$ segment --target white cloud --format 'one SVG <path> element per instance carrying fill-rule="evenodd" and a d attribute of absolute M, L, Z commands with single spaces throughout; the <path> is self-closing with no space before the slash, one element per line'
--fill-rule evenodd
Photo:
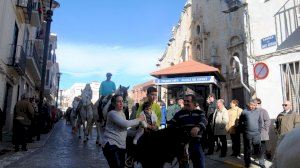
<path fill-rule="evenodd" d="M 148 47 L 132 48 L 128 48 L 121 46 L 110 46 L 90 44 L 81 44 L 67 43 L 63 43 L 58 46 L 57 54 L 58 58 L 57 59 L 60 65 L 60 68 L 63 73 L 69 74 L 75 77 L 104 76 L 106 72 L 110 72 L 114 74 L 122 74 L 132 76 L 138 76 L 147 75 L 155 69 L 155 65 L 158 59 L 162 53 L 162 49 L 158 48 Z"/>

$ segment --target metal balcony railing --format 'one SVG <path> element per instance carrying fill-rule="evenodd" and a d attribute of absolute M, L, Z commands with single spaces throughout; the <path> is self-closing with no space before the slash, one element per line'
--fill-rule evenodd
<path fill-rule="evenodd" d="M 25 73 L 26 63 L 26 54 L 22 46 L 15 45 L 11 45 L 11 50 L 9 60 L 9 66 L 13 67 L 20 75 L 23 75 Z"/>
<path fill-rule="evenodd" d="M 35 45 L 35 40 L 32 40 L 28 42 L 28 58 L 32 58 L 34 62 L 35 66 L 36 64 L 37 70 L 40 74 L 41 72 L 41 68 L 42 70 L 41 63 L 42 65 L 41 60 L 41 58 L 38 53 Z"/>
<path fill-rule="evenodd" d="M 22 8 L 23 11 L 25 16 L 25 21 L 26 23 L 30 23 L 32 11 L 33 9 L 33 0 L 17 0 L 16 5 L 18 7 Z"/>
<path fill-rule="evenodd" d="M 276 29 L 277 45 L 278 47 L 281 44 L 299 28 L 300 24 L 300 0 L 288 0 L 279 10 L 274 16 Z"/>
<path fill-rule="evenodd" d="M 40 56 L 39 56 L 35 46 L 33 48 L 33 53 L 32 54 L 38 69 L 39 73 L 41 73 L 42 69 L 42 61 Z"/>

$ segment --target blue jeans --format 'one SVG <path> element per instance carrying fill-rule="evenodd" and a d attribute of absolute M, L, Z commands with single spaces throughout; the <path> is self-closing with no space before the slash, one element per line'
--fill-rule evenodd
<path fill-rule="evenodd" d="M 193 140 L 189 143 L 189 153 L 190 159 L 191 159 L 193 163 L 193 167 L 196 168 L 205 168 L 205 157 L 201 144 L 200 140 L 195 140 L 197 139 Z M 181 164 L 178 166 L 181 168 L 189 168 L 189 163 L 187 162 L 185 162 Z"/>
<path fill-rule="evenodd" d="M 251 162 L 251 154 L 253 153 L 256 157 L 260 158 L 261 156 L 261 147 L 260 134 L 255 135 L 251 135 L 243 133 L 244 147 L 244 156 L 245 166 L 248 167 L 250 166 Z M 251 150 L 252 149 L 254 150 Z"/>

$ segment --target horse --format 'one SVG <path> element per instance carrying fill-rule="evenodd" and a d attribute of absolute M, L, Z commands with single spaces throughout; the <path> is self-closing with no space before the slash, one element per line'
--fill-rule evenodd
<path fill-rule="evenodd" d="M 101 97 L 96 101 L 96 102 L 93 107 L 93 111 L 94 121 L 96 125 L 97 135 L 97 137 L 96 144 L 103 145 L 103 137 L 105 128 L 107 113 L 109 112 L 109 108 L 111 104 L 111 101 L 112 95 L 107 95 L 109 96 Z M 128 95 L 128 91 L 129 87 L 127 87 L 120 85 L 118 89 L 116 90 L 114 94 L 117 94 L 122 96 L 123 97 L 124 105 L 124 112 L 127 120 L 128 118 L 129 120 L 129 110 L 127 100 Z"/>
<path fill-rule="evenodd" d="M 75 134 L 76 134 L 78 127 L 79 129 L 80 124 L 78 124 L 78 113 L 77 108 L 81 99 L 80 97 L 75 97 L 72 103 L 72 106 L 70 116 L 70 120 L 72 127 L 72 133 Z"/>
<path fill-rule="evenodd" d="M 186 158 L 187 154 L 186 152 L 187 146 L 191 139 L 190 133 L 182 128 L 167 128 L 152 132 L 149 134 L 144 134 L 139 140 L 137 144 L 134 148 L 133 156 L 135 161 L 141 163 L 143 168 L 163 168 L 166 163 L 172 163 L 175 158 Z"/>
<path fill-rule="evenodd" d="M 92 91 L 90 85 L 91 84 L 86 84 L 86 85 L 81 95 L 81 99 L 76 110 L 76 112 L 78 115 L 78 120 L 77 124 L 81 124 L 83 126 L 84 140 L 82 141 L 87 142 L 88 139 L 89 141 L 89 136 L 92 130 L 93 124 L 93 103 L 91 102 L 92 96 Z M 80 130 L 81 130 L 79 127 L 78 132 L 79 136 L 81 135 Z"/>
<path fill-rule="evenodd" d="M 71 114 L 72 108 L 70 107 L 68 107 L 65 114 L 66 125 L 71 124 Z"/>

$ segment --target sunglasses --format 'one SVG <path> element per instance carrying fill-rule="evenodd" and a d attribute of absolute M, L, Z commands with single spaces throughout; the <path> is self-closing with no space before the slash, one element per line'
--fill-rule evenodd
<path fill-rule="evenodd" d="M 288 104 L 283 104 L 281 105 L 286 107 L 287 105 Z"/>

